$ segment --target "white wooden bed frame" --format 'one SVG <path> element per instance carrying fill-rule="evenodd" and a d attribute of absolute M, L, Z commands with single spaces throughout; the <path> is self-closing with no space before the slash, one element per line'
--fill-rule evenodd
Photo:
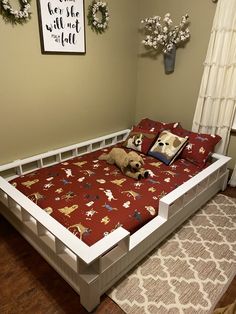
<path fill-rule="evenodd" d="M 109 146 L 125 140 L 130 130 L 126 129 L 109 135 L 45 153 L 32 157 L 16 161 L 0 166 L 0 201 L 6 206 L 0 206 L 0 212 L 45 259 L 73 288 L 80 296 L 80 303 L 90 312 L 99 304 L 101 295 L 111 287 L 125 274 L 200 207 L 219 191 L 226 188 L 228 177 L 227 163 L 231 158 L 217 154 L 213 154 L 214 163 L 164 197 L 159 200 L 159 214 L 144 226 L 132 235 L 122 227 L 119 228 L 90 247 L 83 242 L 46 213 L 9 183 L 7 182 L 16 177 L 37 169 L 51 165 L 85 153 Z"/>

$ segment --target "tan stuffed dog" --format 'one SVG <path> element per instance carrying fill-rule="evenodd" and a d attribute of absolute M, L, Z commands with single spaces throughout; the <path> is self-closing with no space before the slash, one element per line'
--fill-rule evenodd
<path fill-rule="evenodd" d="M 130 177 L 135 179 L 140 180 L 142 177 L 147 178 L 149 174 L 148 170 L 143 169 L 142 167 L 144 163 L 144 162 L 141 156 L 139 156 L 136 152 L 132 151 L 128 153 L 123 149 L 121 148 L 114 148 L 107 154 L 103 154 L 99 156 L 99 160 L 105 160 L 110 164 L 114 164 L 118 167 L 119 167 L 123 174 Z"/>

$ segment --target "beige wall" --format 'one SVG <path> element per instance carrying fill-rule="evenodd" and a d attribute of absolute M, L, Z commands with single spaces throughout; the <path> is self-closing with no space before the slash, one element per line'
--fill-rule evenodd
<path fill-rule="evenodd" d="M 178 25 L 182 15 L 189 14 L 191 23 L 190 26 L 191 38 L 189 42 L 182 48 L 177 49 L 175 69 L 174 73 L 167 75 L 164 73 L 163 54 L 157 54 L 156 59 L 149 57 L 146 53 L 147 51 L 143 45 L 139 44 L 138 78 L 137 95 L 136 120 L 138 120 L 143 116 L 151 116 L 157 119 L 165 121 L 181 121 L 184 127 L 191 128 L 193 116 L 199 89 L 203 67 L 202 65 L 206 54 L 210 33 L 216 5 L 209 0 L 164 0 L 166 1 L 158 0 L 140 0 L 140 19 L 146 17 L 155 15 L 159 15 L 163 17 L 165 13 L 170 12 L 174 25 Z M 141 33 L 139 43 L 144 36 Z"/>
<path fill-rule="evenodd" d="M 66 145 L 128 127 L 132 124 L 135 103 L 137 58 L 137 10 L 135 0 L 109 0 L 109 6 L 111 17 L 109 31 L 97 36 L 86 24 L 86 41 L 87 51 L 85 55 L 42 55 L 40 47 L 36 1 L 32 1 L 32 20 L 26 24 L 13 27 L 9 24 L 5 24 L 0 15 L 0 35 L 1 41 L 0 58 L 1 62 L 0 83 L 0 164 L 6 162 L 58 147 Z M 85 0 L 85 7 L 87 16 L 87 8 L 91 1 Z"/>
<path fill-rule="evenodd" d="M 215 12 L 216 4 L 209 0 L 164 0 L 139 0 L 139 19 L 156 15 L 164 16 L 168 11 L 170 14 L 175 26 L 178 24 L 182 15 L 189 14 L 191 23 L 190 26 L 191 37 L 189 42 L 182 48 L 177 49 L 175 71 L 167 76 L 164 72 L 163 55 L 159 53 L 154 59 L 147 55 L 147 51 L 141 42 L 144 36 L 140 32 L 139 36 L 138 75 L 136 107 L 136 122 L 146 116 L 157 120 L 170 122 L 175 121 L 180 121 L 184 128 L 191 129 L 196 104 L 203 71 L 203 64 L 206 54 L 213 20 Z M 232 168 L 236 160 L 236 138 L 231 137 L 229 150 L 229 154 L 233 159 L 231 166 Z"/>

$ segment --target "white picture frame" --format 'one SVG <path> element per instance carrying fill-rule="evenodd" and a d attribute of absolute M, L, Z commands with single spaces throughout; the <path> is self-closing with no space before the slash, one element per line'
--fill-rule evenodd
<path fill-rule="evenodd" d="M 38 8 L 39 26 L 41 42 L 41 49 L 42 53 L 81 54 L 86 54 L 85 35 L 84 3 L 84 0 L 37 0 Z"/>

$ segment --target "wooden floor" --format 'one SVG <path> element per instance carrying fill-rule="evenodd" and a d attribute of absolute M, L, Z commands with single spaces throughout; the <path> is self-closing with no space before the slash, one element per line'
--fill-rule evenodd
<path fill-rule="evenodd" d="M 40 313 L 47 314 L 78 313 L 82 314 L 87 312 L 80 304 L 79 296 L 74 291 L 15 230 L 0 214 L 0 314 L 25 314 Z M 97 314 L 119 314 L 124 313 L 112 300 L 103 295 L 101 305 L 93 312 Z M 236 297 L 236 278 L 234 278 L 226 293 L 218 303 L 217 307 L 223 307 L 233 302 Z M 225 194 L 236 197 L 236 188 L 227 188 Z"/>

